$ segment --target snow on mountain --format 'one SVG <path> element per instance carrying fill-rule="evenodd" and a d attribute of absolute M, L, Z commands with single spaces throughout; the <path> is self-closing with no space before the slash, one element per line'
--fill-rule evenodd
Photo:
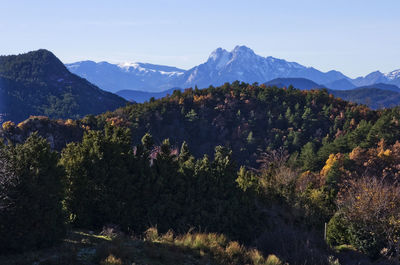
<path fill-rule="evenodd" d="M 391 72 L 387 73 L 383 73 L 379 71 L 376 71 L 369 74 L 363 77 L 359 77 L 351 81 L 357 86 L 369 86 L 373 84 L 380 83 L 389 84 L 393 85 L 400 86 L 400 68 L 399 70 L 395 70 Z"/>
<path fill-rule="evenodd" d="M 97 63 L 92 61 L 82 61 L 65 65 L 73 73 L 85 78 L 89 81 L 95 84 L 101 88 L 108 91 L 115 92 L 126 89 L 132 90 L 158 91 L 168 89 L 173 87 L 173 80 L 184 74 L 184 70 L 175 67 L 142 63 L 131 63 L 111 64 L 107 62 L 101 62 Z"/>
<path fill-rule="evenodd" d="M 163 75 L 174 76 L 178 76 L 183 74 L 184 70 L 174 67 L 157 65 L 145 63 L 131 63 L 127 62 L 125 63 L 117 64 L 117 66 L 121 68 L 123 70 L 128 73 L 137 73 L 148 74 L 159 73 Z"/>
<path fill-rule="evenodd" d="M 361 86 L 367 86 L 378 83 L 385 83 L 400 86 L 400 69 L 386 74 L 376 71 L 364 77 L 352 79 L 337 71 L 322 72 L 312 67 L 307 67 L 295 62 L 291 62 L 269 56 L 265 57 L 258 55 L 251 49 L 245 46 L 236 46 L 231 52 L 219 47 L 211 53 L 206 62 L 187 70 L 180 69 L 175 67 L 142 63 L 130 63 L 112 64 L 104 62 L 83 61 L 66 65 L 70 71 L 87 79 L 101 88 L 113 92 L 124 90 L 137 90 L 153 92 L 158 92 L 175 87 L 185 88 L 197 86 L 202 89 L 211 85 L 217 86 L 237 80 L 250 83 L 258 82 L 264 83 L 277 78 L 306 78 L 318 84 L 324 84 L 335 89 L 350 89 Z"/>
<path fill-rule="evenodd" d="M 400 69 L 396 70 L 395 70 L 391 72 L 384 74 L 384 76 L 390 80 L 392 80 L 399 79 L 400 77 Z"/>
<path fill-rule="evenodd" d="M 306 67 L 295 62 L 289 62 L 285 60 L 272 57 L 263 57 L 255 54 L 253 50 L 245 46 L 237 46 L 230 52 L 220 48 L 213 51 L 206 62 L 186 71 L 180 78 L 182 83 L 176 85 L 184 87 L 189 87 L 197 85 L 199 87 L 207 87 L 210 85 L 218 86 L 226 82 L 231 82 L 237 80 L 250 83 L 257 82 L 262 83 L 277 78 L 284 78 L 288 77 L 295 78 L 306 78 L 318 83 L 326 83 L 346 77 L 339 72 L 335 71 L 324 73 L 310 67 Z"/>

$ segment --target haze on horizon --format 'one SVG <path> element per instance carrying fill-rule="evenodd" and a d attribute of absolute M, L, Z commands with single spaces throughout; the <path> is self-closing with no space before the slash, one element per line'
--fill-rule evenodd
<path fill-rule="evenodd" d="M 109 1 L 103 0 L 73 1 L 64 2 L 45 0 L 32 1 L 24 0 L 18 1 L 1 0 L 0 33 L 3 40 L 0 44 L 0 54 L 16 54 L 43 48 L 50 50 L 66 63 L 84 60 L 119 62 L 143 62 L 167 65 L 188 69 L 205 61 L 211 52 L 218 47 L 230 50 L 237 45 L 246 45 L 262 56 L 271 56 L 313 67 L 325 71 L 334 69 L 354 78 L 377 70 L 388 72 L 400 68 L 400 35 L 397 31 L 400 24 L 400 1 L 396 0 L 375 1 L 371 0 L 335 1 L 306 0 L 300 1 L 291 0 L 275 1 L 212 1 L 208 0 L 195 2 L 179 0 L 125 1 L 119 0 Z"/>

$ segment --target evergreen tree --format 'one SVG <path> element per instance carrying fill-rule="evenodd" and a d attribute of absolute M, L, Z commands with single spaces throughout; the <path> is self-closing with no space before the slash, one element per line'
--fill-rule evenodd
<path fill-rule="evenodd" d="M 309 142 L 305 145 L 304 145 L 301 151 L 300 158 L 303 164 L 303 170 L 309 170 L 313 171 L 317 169 L 318 167 L 318 162 L 317 157 L 315 151 L 315 147 L 314 143 L 310 142 Z"/>
<path fill-rule="evenodd" d="M 110 126 L 105 129 L 104 133 L 100 131 L 90 131 L 86 133 L 81 143 L 71 143 L 62 151 L 61 164 L 65 167 L 66 175 L 65 181 L 67 189 L 65 203 L 70 214 L 70 221 L 77 226 L 88 227 L 100 227 L 108 223 L 123 223 L 127 217 L 125 208 L 126 204 L 129 200 L 128 194 L 135 194 L 135 187 L 130 166 L 133 161 L 133 152 L 130 142 L 130 131 Z"/>
<path fill-rule="evenodd" d="M 24 144 L 19 144 L 15 146 L 2 146 L 0 149 L 0 186 L 0 252 L 7 253 L 10 251 L 18 251 L 49 246 L 59 241 L 65 232 L 64 221 L 65 221 L 61 203 L 63 192 L 61 181 L 63 173 L 62 169 L 57 165 L 58 161 L 58 155 L 51 150 L 47 141 L 36 134 L 32 134 Z"/>

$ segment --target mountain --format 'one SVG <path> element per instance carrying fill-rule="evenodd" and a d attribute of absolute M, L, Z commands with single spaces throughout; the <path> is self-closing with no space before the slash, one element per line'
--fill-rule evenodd
<path fill-rule="evenodd" d="M 387 73 L 383 73 L 379 71 L 376 71 L 369 74 L 363 77 L 359 77 L 355 79 L 352 80 L 352 83 L 358 87 L 363 86 L 367 86 L 372 85 L 378 83 L 392 84 L 393 85 L 400 86 L 400 69 Z"/>
<path fill-rule="evenodd" d="M 142 63 L 135 63 L 113 64 L 105 62 L 82 61 L 65 65 L 72 72 L 84 78 L 103 89 L 114 93 L 121 90 L 141 90 L 157 92 L 174 87 L 174 82 L 176 78 L 183 74 L 184 70 L 174 67 Z"/>
<path fill-rule="evenodd" d="M 173 87 L 180 87 L 184 88 L 197 86 L 202 89 L 211 85 L 216 86 L 221 85 L 227 82 L 232 82 L 237 80 L 252 83 L 257 82 L 262 83 L 277 78 L 307 78 L 319 84 L 329 83 L 341 79 L 349 79 L 338 71 L 331 71 L 324 73 L 314 68 L 272 57 L 263 57 L 255 54 L 253 50 L 245 46 L 237 46 L 230 52 L 221 48 L 219 48 L 212 52 L 207 61 L 186 71 L 175 67 L 138 63 L 112 64 L 105 62 L 96 63 L 92 61 L 84 61 L 65 65 L 70 71 L 87 79 L 91 82 L 108 91 L 115 92 L 122 90 L 139 90 L 151 92 L 160 92 Z"/>
<path fill-rule="evenodd" d="M 301 90 L 305 90 L 316 89 L 324 88 L 324 86 L 319 85 L 316 83 L 308 79 L 302 78 L 277 78 L 272 80 L 265 83 L 264 84 L 268 86 L 274 86 L 282 88 L 283 87 L 288 87 L 291 85 L 296 88 Z"/>
<path fill-rule="evenodd" d="M 384 74 L 379 71 L 375 71 L 363 77 L 359 77 L 357 78 L 352 80 L 353 84 L 357 86 L 358 87 L 371 85 L 377 83 L 384 83 L 388 81 L 385 76 Z"/>
<path fill-rule="evenodd" d="M 126 100 L 138 103 L 142 103 L 149 100 L 151 98 L 159 99 L 168 95 L 172 95 L 172 93 L 176 90 L 182 90 L 179 88 L 174 88 L 159 92 L 150 92 L 134 90 L 122 90 L 117 92 L 116 94 L 126 99 Z"/>
<path fill-rule="evenodd" d="M 331 89 L 336 90 L 348 90 L 356 88 L 356 86 L 351 82 L 347 79 L 343 78 L 343 79 L 336 80 L 332 82 L 328 83 L 325 84 L 325 86 Z"/>
<path fill-rule="evenodd" d="M 379 84 L 376 86 L 370 86 L 360 87 L 355 89 L 349 90 L 330 90 L 328 91 L 336 97 L 344 99 L 344 100 L 366 105 L 373 109 L 377 109 L 386 108 L 392 107 L 400 105 L 400 89 L 396 90 L 383 89 L 382 87 L 386 87 L 389 85 L 380 86 L 383 84 Z"/>
<path fill-rule="evenodd" d="M 389 90 L 391 91 L 400 92 L 400 88 L 398 86 L 394 85 L 387 84 L 383 83 L 375 83 L 377 84 L 367 85 L 369 86 L 358 87 L 358 89 L 363 88 L 377 88 L 383 90 Z"/>
<path fill-rule="evenodd" d="M 277 78 L 265 83 L 266 86 L 275 86 L 279 88 L 288 87 L 291 85 L 295 88 L 303 90 L 319 89 L 327 87 L 329 92 L 336 97 L 338 97 L 347 101 L 366 105 L 373 109 L 387 108 L 400 105 L 400 88 L 394 85 L 390 85 L 381 83 L 346 90 L 345 87 L 347 80 L 335 82 L 341 89 L 332 89 L 332 86 L 328 87 L 328 85 L 322 86 L 310 80 L 302 78 Z M 339 86 L 341 82 L 343 86 Z"/>
<path fill-rule="evenodd" d="M 218 86 L 227 82 L 240 81 L 251 83 L 257 82 L 261 83 L 278 78 L 305 78 L 331 89 L 344 90 L 381 83 L 400 86 L 400 69 L 387 73 L 373 72 L 363 77 L 352 79 L 337 71 L 322 72 L 312 67 L 307 67 L 295 62 L 291 62 L 269 56 L 265 57 L 258 55 L 251 49 L 245 46 L 236 46 L 231 52 L 219 47 L 211 53 L 207 61 L 188 70 L 179 69 L 175 67 L 141 63 L 134 63 L 112 64 L 105 62 L 82 61 L 65 65 L 69 70 L 108 91 L 115 92 L 123 90 L 134 90 L 152 92 L 161 92 L 176 87 L 186 88 L 193 87 L 205 88 L 211 85 Z"/>
<path fill-rule="evenodd" d="M 400 87 L 400 69 L 396 70 L 395 70 L 391 72 L 384 74 L 386 78 L 391 82 L 389 83 L 396 85 Z"/>
<path fill-rule="evenodd" d="M 253 50 L 245 46 L 237 46 L 230 52 L 220 48 L 216 49 L 209 57 L 206 62 L 187 71 L 180 77 L 183 83 L 180 87 L 192 87 L 196 85 L 202 88 L 211 85 L 221 85 L 226 82 L 231 82 L 237 80 L 250 83 L 257 82 L 262 83 L 277 78 L 306 78 L 318 83 L 325 83 L 346 77 L 338 71 L 332 71 L 325 73 L 311 67 L 306 67 L 295 62 L 290 62 L 272 57 L 263 57 L 255 54 Z"/>
<path fill-rule="evenodd" d="M 2 121 L 9 120 L 17 122 L 25 119 L 32 115 L 44 115 L 53 118 L 77 118 L 89 114 L 96 114 L 115 109 L 126 104 L 126 101 L 122 98 L 109 92 L 104 91 L 80 77 L 70 73 L 60 60 L 56 56 L 50 52 L 42 49 L 24 54 L 7 56 L 0 56 L 0 115 Z"/>

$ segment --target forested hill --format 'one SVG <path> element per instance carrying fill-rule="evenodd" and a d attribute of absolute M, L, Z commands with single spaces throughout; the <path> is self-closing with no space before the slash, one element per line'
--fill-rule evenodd
<path fill-rule="evenodd" d="M 369 260 L 398 258 L 400 234 L 400 187 L 399 183 L 400 143 L 400 109 L 396 108 L 377 111 L 336 98 L 325 90 L 300 91 L 291 87 L 284 89 L 262 85 L 234 82 L 217 88 L 177 90 L 169 96 L 141 104 L 129 105 L 98 116 L 89 115 L 79 120 L 53 120 L 43 117 L 33 117 L 17 125 L 9 122 L 3 123 L 2 137 L 6 139 L 0 146 L 0 173 L 5 181 L 0 184 L 0 229 L 0 252 L 19 251 L 52 245 L 64 238 L 63 224 L 67 223 L 75 229 L 97 230 L 109 224 L 114 224 L 126 233 L 133 232 L 148 235 L 156 242 L 179 242 L 181 236 L 174 236 L 173 232 L 184 233 L 191 228 L 212 232 L 212 235 L 195 235 L 196 243 L 204 246 L 198 249 L 206 252 L 206 245 L 215 248 L 215 233 L 221 233 L 248 246 L 256 246 L 264 255 L 274 254 L 289 264 L 320 264 L 324 265 L 339 264 L 371 264 Z M 102 252 L 100 247 L 94 250 L 100 261 L 112 255 L 127 262 L 118 264 L 132 264 L 136 258 L 132 249 L 122 252 L 107 248 Z M 232 252 L 225 242 L 219 249 L 235 258 L 241 252 L 244 258 L 234 263 L 219 264 L 271 264 L 246 261 L 245 249 L 236 244 L 242 251 Z M 155 229 L 145 230 L 155 225 L 165 236 L 160 237 Z M 69 256 L 79 257 L 80 250 L 74 249 Z M 123 249 L 131 243 L 117 245 L 115 250 Z M 322 237 L 327 222 L 327 238 Z M 211 237 L 211 241 L 203 242 L 199 240 Z M 21 231 L 25 231 L 21 237 L 14 236 Z M 184 238 L 193 238 L 190 233 Z M 64 242 L 73 242 L 67 238 Z"/>
<path fill-rule="evenodd" d="M 131 128 L 133 143 L 139 143 L 142 136 L 146 133 L 150 133 L 159 145 L 164 139 L 169 138 L 173 146 L 180 146 L 183 141 L 187 141 L 196 157 L 204 154 L 213 155 L 215 145 L 221 145 L 231 148 L 236 159 L 243 164 L 254 165 L 260 150 L 283 148 L 287 149 L 290 153 L 299 153 L 308 142 L 316 151 L 324 144 L 332 142 L 336 139 L 345 137 L 348 132 L 357 131 L 359 124 L 368 123 L 371 127 L 382 115 L 383 111 L 374 111 L 364 106 L 351 103 L 335 98 L 325 90 L 300 91 L 292 88 L 284 89 L 234 82 L 217 88 L 213 87 L 201 90 L 194 89 L 188 89 L 183 92 L 176 91 L 170 96 L 141 104 L 134 104 L 97 116 L 89 116 L 74 123 L 77 128 L 101 129 L 108 123 L 118 126 Z M 57 143 L 69 142 L 63 139 L 62 129 L 57 129 L 57 134 L 44 132 L 49 125 L 41 127 L 38 120 L 24 122 L 31 125 L 15 129 L 10 137 L 15 138 L 28 135 L 30 130 L 40 127 L 40 132 L 48 138 Z M 320 159 L 321 164 L 326 157 L 325 153 Z M 63 147 L 58 144 L 54 144 L 59 149 Z M 4 130 L 3 135 L 11 134 Z M 67 131 L 71 130 L 70 123 Z"/>
<path fill-rule="evenodd" d="M 46 50 L 39 50 L 24 54 L 8 56 L 0 56 L 0 121 L 5 121 L 10 120 L 17 122 L 27 119 L 31 115 L 44 115 L 54 118 L 77 118 L 89 114 L 98 114 L 109 110 L 113 110 L 126 104 L 126 101 L 118 96 L 100 89 L 86 80 L 70 73 L 58 58 L 53 54 Z"/>
<path fill-rule="evenodd" d="M 184 92 L 176 91 L 170 96 L 142 104 L 137 104 L 118 109 L 114 112 L 105 114 L 98 117 L 98 123 L 110 122 L 131 128 L 134 142 L 139 142 L 141 137 L 148 131 L 158 144 L 164 139 L 168 137 L 173 145 L 178 146 L 185 140 L 189 143 L 195 155 L 199 156 L 205 153 L 211 155 L 215 146 L 220 145 L 226 146 L 232 149 L 234 155 L 239 162 L 254 165 L 259 150 L 283 148 L 292 153 L 299 152 L 306 143 L 311 142 L 315 148 L 322 146 L 322 143 L 330 142 L 352 130 L 356 129 L 360 121 L 364 120 L 373 123 L 378 119 L 379 114 L 364 106 L 351 103 L 335 98 L 325 90 L 300 91 L 292 88 L 284 89 L 235 82 L 216 88 L 212 87 L 202 90 L 196 90 L 188 89 Z"/>

